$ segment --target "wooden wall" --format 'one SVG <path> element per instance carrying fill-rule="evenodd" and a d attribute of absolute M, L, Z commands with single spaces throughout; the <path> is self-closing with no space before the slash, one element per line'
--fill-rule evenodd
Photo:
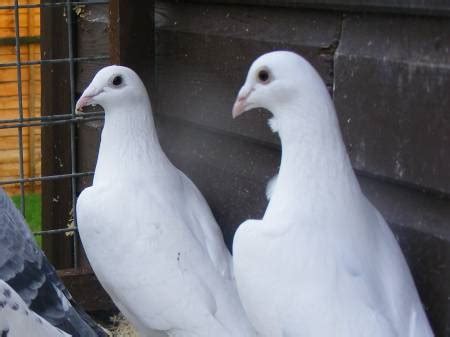
<path fill-rule="evenodd" d="M 224 232 L 227 242 L 230 246 L 235 229 L 247 218 L 261 218 L 267 203 L 264 194 L 265 183 L 278 169 L 280 156 L 279 141 L 266 124 L 268 113 L 248 113 L 237 120 L 232 120 L 230 111 L 235 97 L 253 60 L 262 53 L 278 49 L 288 49 L 302 54 L 316 67 L 333 94 L 346 144 L 363 189 L 368 197 L 388 220 L 397 236 L 409 263 L 437 336 L 450 336 L 450 37 L 449 2 L 395 1 L 373 0 L 364 2 L 351 0 L 283 1 L 222 0 L 218 1 L 156 1 L 156 92 L 152 94 L 158 116 L 160 136 L 163 146 L 174 163 L 191 177 L 207 198 Z"/>
<path fill-rule="evenodd" d="M 277 49 L 289 49 L 302 54 L 316 67 L 333 94 L 347 147 L 364 192 L 390 223 L 408 260 L 437 337 L 450 336 L 450 174 L 450 97 L 447 92 L 450 87 L 450 6 L 446 1 L 404 1 L 370 0 L 365 2 L 349 0 L 282 0 L 156 1 L 156 61 L 147 63 L 155 73 L 155 86 L 151 93 L 161 143 L 173 162 L 191 177 L 208 200 L 230 246 L 236 229 L 245 219 L 261 217 L 267 204 L 264 193 L 265 183 L 277 172 L 280 156 L 279 142 L 266 125 L 268 112 L 250 113 L 233 122 L 230 109 L 252 61 L 262 53 Z M 102 123 L 92 122 L 79 127 L 79 157 L 82 170 L 94 169 Z M 78 46 L 85 54 L 95 50 L 94 39 L 103 44 L 107 24 L 94 21 L 80 23 L 90 37 L 87 44 L 80 40 Z M 84 67 L 80 73 L 77 89 L 80 94 L 97 67 Z M 100 44 L 100 50 L 107 50 L 108 45 Z M 89 184 L 89 179 L 83 179 L 82 186 Z"/>
<path fill-rule="evenodd" d="M 40 13 L 38 8 L 32 9 L 20 9 L 19 14 L 19 27 L 21 44 L 20 53 L 21 61 L 40 60 L 40 46 L 39 42 L 40 28 Z M 19 178 L 19 151 L 18 132 L 17 128 L 0 129 L 0 180 L 11 180 Z M 0 119 L 19 119 L 18 85 L 17 67 L 0 67 Z M 21 88 L 22 92 L 23 118 L 40 116 L 40 94 L 41 86 L 39 65 L 23 66 L 21 71 L 22 83 Z M 25 177 L 40 176 L 40 127 L 33 128 L 23 128 L 24 171 Z M 14 10 L 0 10 L 0 63 L 16 62 L 14 15 Z M 6 190 L 12 194 L 18 193 L 19 184 L 5 186 Z M 28 184 L 26 189 L 30 191 L 39 190 L 39 184 Z M 0 5 L 12 5 L 11 0 L 0 0 Z M 33 0 L 23 0 L 21 4 L 37 2 Z"/>

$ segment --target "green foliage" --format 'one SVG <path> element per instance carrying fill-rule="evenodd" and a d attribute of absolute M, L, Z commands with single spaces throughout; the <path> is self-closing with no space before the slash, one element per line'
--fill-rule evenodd
<path fill-rule="evenodd" d="M 41 212 L 42 202 L 40 194 L 26 194 L 25 197 L 25 219 L 31 230 L 33 232 L 41 231 L 42 227 L 42 217 Z M 20 195 L 16 195 L 11 198 L 18 209 L 20 209 Z M 41 236 L 39 235 L 35 237 L 39 247 L 41 247 Z"/>

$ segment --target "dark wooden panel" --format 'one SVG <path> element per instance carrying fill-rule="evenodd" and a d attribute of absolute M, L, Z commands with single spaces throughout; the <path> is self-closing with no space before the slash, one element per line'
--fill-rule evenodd
<path fill-rule="evenodd" d="M 342 36 L 336 55 L 335 66 L 335 101 L 346 141 L 355 168 L 375 175 L 387 177 L 397 181 L 443 192 L 450 194 L 450 98 L 450 20 L 396 17 L 365 16 L 347 18 L 344 22 Z"/>
<path fill-rule="evenodd" d="M 136 0 L 131 2 L 123 0 L 111 0 L 109 6 L 111 27 L 110 36 L 110 54 L 113 63 L 130 67 L 138 74 L 146 85 L 148 89 L 152 89 L 154 86 L 155 73 L 154 68 L 154 57 L 155 53 L 154 36 L 154 0 Z"/>
<path fill-rule="evenodd" d="M 109 29 L 110 31 L 108 5 L 87 5 L 81 8 L 77 15 L 77 30 L 76 49 L 78 57 L 87 57 L 108 56 L 110 51 L 109 40 Z M 111 63 L 108 59 L 105 61 L 85 61 L 77 63 L 77 70 L 76 90 L 80 95 L 91 81 L 95 73 L 103 67 Z"/>
<path fill-rule="evenodd" d="M 75 12 L 77 20 L 76 31 L 76 52 L 78 57 L 88 57 L 109 56 L 109 17 L 108 4 L 101 5 L 88 5 L 81 7 Z M 104 61 L 84 61 L 76 63 L 76 90 L 77 96 L 81 94 L 91 81 L 97 71 L 110 63 L 109 59 Z M 94 171 L 86 165 L 85 153 L 87 140 L 84 134 L 85 129 L 83 121 L 77 125 L 77 171 L 82 172 Z M 78 263 L 78 267 L 89 269 L 90 266 L 80 240 L 80 257 Z M 84 188 L 90 185 L 85 183 L 93 177 L 88 176 L 77 179 L 77 195 Z"/>
<path fill-rule="evenodd" d="M 41 102 L 42 110 L 42 115 L 47 116 L 63 114 L 68 114 L 71 110 L 70 99 L 69 63 L 58 63 L 56 64 L 42 64 L 41 68 L 42 88 Z M 71 216 L 72 203 L 70 179 L 61 179 L 42 182 L 42 216 L 43 230 L 66 228 Z M 70 145 L 70 136 L 69 125 L 59 125 L 42 127 L 42 175 L 46 176 L 71 173 Z M 68 57 L 67 26 L 64 8 L 57 8 L 47 7 L 41 9 L 41 56 L 43 60 Z M 43 247 L 52 264 L 57 268 L 67 268 L 72 266 L 72 249 L 71 240 L 65 239 L 65 235 L 45 235 L 43 239 Z"/>
<path fill-rule="evenodd" d="M 338 15 L 313 11 L 297 11 L 282 9 L 261 9 L 249 7 L 234 7 L 195 5 L 173 5 L 158 1 L 156 5 L 157 23 L 157 92 L 158 104 L 157 113 L 180 118 L 203 125 L 247 136 L 259 141 L 270 142 L 275 144 L 279 141 L 266 127 L 266 115 L 248 113 L 236 123 L 231 119 L 231 108 L 239 88 L 243 83 L 249 67 L 253 60 L 262 53 L 278 49 L 289 49 L 302 53 L 314 64 L 328 84 L 332 84 L 332 55 L 339 36 L 340 20 Z"/>
<path fill-rule="evenodd" d="M 109 15 L 108 4 L 102 5 L 87 5 L 81 8 L 79 12 L 76 12 L 77 24 L 77 57 L 89 57 L 103 55 L 108 55 L 110 50 L 108 37 L 109 29 Z"/>
<path fill-rule="evenodd" d="M 111 29 L 109 4 L 101 5 L 87 5 L 78 13 L 77 24 L 77 55 L 81 57 L 110 56 L 110 35 Z M 77 126 L 77 167 L 80 172 L 93 172 L 95 169 L 101 133 L 102 121 L 92 121 L 86 122 L 81 119 Z M 111 59 L 107 61 L 99 61 L 79 62 L 77 69 L 77 93 L 80 95 L 91 82 L 97 71 L 111 63 Z M 78 194 L 85 188 L 92 185 L 93 176 L 83 176 L 78 179 Z M 101 110 L 101 106 L 95 109 L 89 107 L 88 110 L 97 111 Z"/>
<path fill-rule="evenodd" d="M 302 7 L 324 9 L 346 10 L 353 11 L 360 11 L 387 12 L 411 14 L 442 16 L 450 16 L 450 3 L 446 0 L 430 0 L 426 1 L 420 0 L 368 0 L 364 1 L 360 0 L 211 0 L 194 0 L 194 2 L 225 4 L 246 4 L 264 6 L 295 7 Z"/>
<path fill-rule="evenodd" d="M 384 182 L 377 179 L 358 175 L 363 191 L 372 203 L 376 206 L 391 223 L 409 227 L 417 231 L 427 233 L 450 242 L 450 198 L 431 193 L 426 193 L 404 186 L 400 186 L 391 182 Z"/>
<path fill-rule="evenodd" d="M 418 290 L 436 337 L 446 337 L 450 335 L 450 281 L 450 242 L 447 240 L 442 240 L 430 235 L 415 231 L 405 227 L 400 227 L 393 224 L 392 228 L 397 238 L 404 253 L 412 273 Z"/>

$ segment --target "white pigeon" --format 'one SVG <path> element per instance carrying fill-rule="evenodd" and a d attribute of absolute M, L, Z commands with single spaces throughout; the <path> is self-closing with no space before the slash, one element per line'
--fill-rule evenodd
<path fill-rule="evenodd" d="M 239 294 L 250 320 L 260 335 L 270 337 L 429 337 L 433 335 L 407 264 L 394 235 L 381 215 L 361 192 L 342 139 L 333 103 L 325 85 L 318 74 L 306 60 L 292 52 L 278 51 L 263 55 L 253 63 L 233 108 L 233 117 L 253 108 L 265 108 L 274 115 L 269 124 L 280 136 L 282 148 L 281 165 L 269 204 L 262 220 L 247 220 L 238 228 L 233 245 L 235 275 Z"/>
<path fill-rule="evenodd" d="M 143 336 L 161 335 L 194 337 L 251 336 L 255 334 L 239 300 L 233 277 L 231 256 L 223 241 L 222 234 L 204 198 L 194 184 L 172 164 L 163 152 L 158 141 L 153 119 L 150 101 L 143 83 L 133 70 L 120 66 L 110 66 L 100 70 L 77 103 L 77 111 L 88 105 L 99 104 L 105 109 L 105 120 L 94 178 L 93 186 L 85 189 L 78 198 L 77 209 L 79 232 L 89 260 L 99 280 L 120 310 Z"/>
<path fill-rule="evenodd" d="M 72 336 L 53 326 L 43 318 L 33 312 L 16 292 L 4 281 L 0 279 L 0 337 L 7 337 L 65 337 Z"/>

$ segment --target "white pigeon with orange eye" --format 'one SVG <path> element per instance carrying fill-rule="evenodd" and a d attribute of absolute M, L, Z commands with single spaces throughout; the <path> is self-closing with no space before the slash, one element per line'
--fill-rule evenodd
<path fill-rule="evenodd" d="M 278 177 L 270 187 L 270 201 L 262 220 L 246 220 L 238 229 L 233 242 L 234 268 L 238 291 L 249 318 L 262 337 L 431 337 L 433 334 L 404 256 L 393 234 L 381 215 L 362 193 L 343 143 L 333 103 L 325 85 L 313 67 L 303 58 L 292 52 L 279 51 L 263 55 L 252 64 L 245 83 L 240 91 L 233 109 L 233 118 L 252 108 L 265 108 L 273 114 L 270 125 L 279 135 L 282 147 L 282 156 Z"/>
<path fill-rule="evenodd" d="M 223 240 L 221 231 L 214 218 L 206 201 L 190 179 L 173 166 L 160 147 L 153 119 L 150 101 L 144 85 L 135 72 L 128 68 L 119 66 L 109 66 L 98 72 L 77 103 L 78 111 L 87 105 L 98 104 L 105 109 L 105 120 L 94 178 L 93 185 L 82 192 L 77 201 L 77 213 L 79 232 L 90 263 L 99 280 L 120 310 L 143 336 L 200 337 L 250 337 L 256 335 L 246 316 L 238 297 L 232 273 L 231 256 Z"/>

